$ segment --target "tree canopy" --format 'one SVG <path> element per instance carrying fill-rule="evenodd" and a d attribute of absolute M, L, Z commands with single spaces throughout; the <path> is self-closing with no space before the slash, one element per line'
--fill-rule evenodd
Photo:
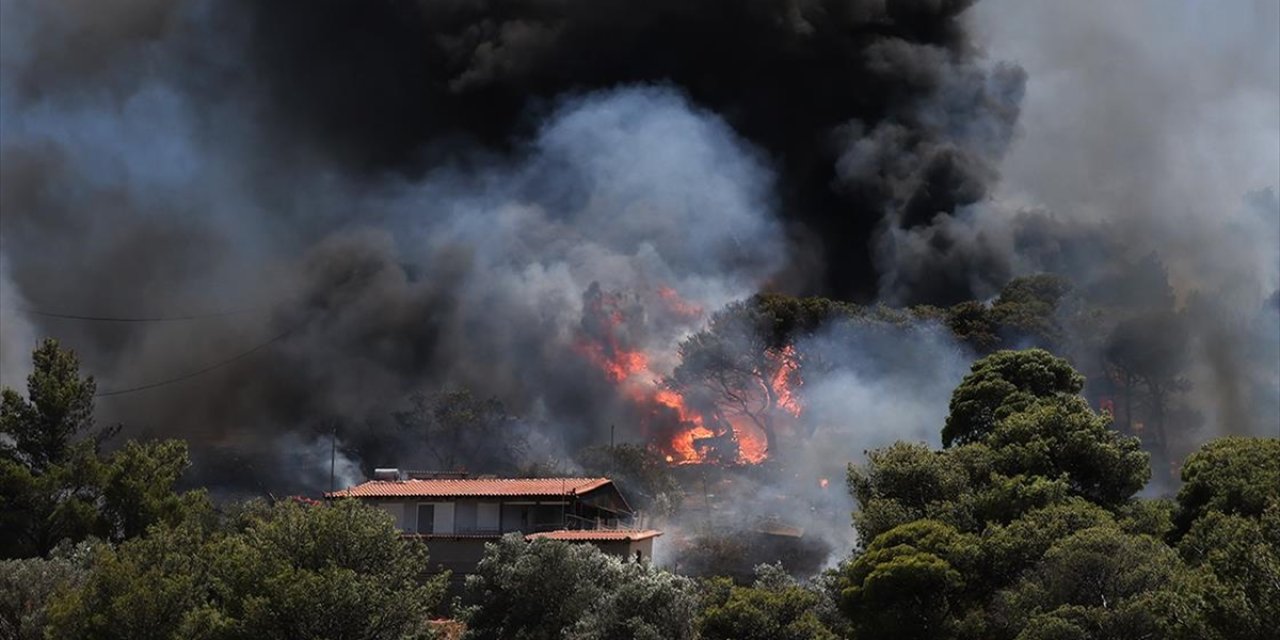
<path fill-rule="evenodd" d="M 954 440 L 939 452 L 921 444 L 900 443 L 868 453 L 868 464 L 850 466 L 849 485 L 860 508 L 853 516 L 862 548 L 840 568 L 841 604 L 857 638 L 880 637 L 983 639 L 1260 638 L 1273 631 L 1265 621 L 1280 615 L 1280 476 L 1280 439 L 1229 438 L 1209 443 L 1187 459 L 1177 502 L 1133 498 L 1149 477 L 1148 458 L 1135 439 L 1110 429 L 1108 415 L 1096 413 L 1077 395 L 1082 378 L 1062 360 L 1039 350 L 997 352 L 980 360 L 954 394 L 947 426 Z"/>
<path fill-rule="evenodd" d="M 419 541 L 402 539 L 386 513 L 350 500 L 322 506 L 286 500 L 272 505 L 254 505 L 223 526 L 210 527 L 189 521 L 175 527 L 155 526 L 144 536 L 98 552 L 82 585 L 64 592 L 50 604 L 51 631 L 55 637 L 87 637 L 107 639 L 257 639 L 338 638 L 392 640 L 424 637 L 428 617 L 442 597 L 447 574 L 431 576 L 426 547 Z"/>
<path fill-rule="evenodd" d="M 116 430 L 94 431 L 92 377 L 81 377 L 75 354 L 46 339 L 35 349 L 26 397 L 6 387 L 0 405 L 0 557 L 45 556 L 63 540 L 78 541 L 91 536 L 117 542 L 139 535 L 155 522 L 176 522 L 184 518 L 188 510 L 206 510 L 208 506 L 203 490 L 180 494 L 174 490 L 189 463 L 186 443 L 179 441 L 128 442 L 110 454 L 101 453 L 103 441 Z"/>
<path fill-rule="evenodd" d="M 1084 377 L 1072 368 L 1067 361 L 1040 348 L 1022 351 L 1000 351 L 980 359 L 972 365 L 971 371 L 952 394 L 949 412 L 942 434 L 943 444 L 947 446 L 978 441 L 988 435 L 999 420 L 1030 407 L 1036 401 L 1080 394 L 1084 384 Z"/>
<path fill-rule="evenodd" d="M 654 568 L 650 563 L 617 559 L 590 545 L 575 545 L 541 538 L 527 543 L 520 534 L 509 534 L 489 546 L 474 575 L 466 577 L 466 598 L 474 603 L 461 613 L 468 628 L 467 637 L 477 640 L 550 640 L 554 639 L 593 640 L 627 639 L 644 640 L 678 640 L 695 638 L 696 602 L 692 580 Z"/>

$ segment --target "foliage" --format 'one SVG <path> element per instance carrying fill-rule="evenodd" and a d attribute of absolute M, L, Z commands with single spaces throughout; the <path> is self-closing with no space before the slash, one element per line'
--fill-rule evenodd
<path fill-rule="evenodd" d="M 48 623 L 46 605 L 55 594 L 64 590 L 77 588 L 89 573 L 90 561 L 101 543 L 90 541 L 84 541 L 74 545 L 66 544 L 54 549 L 48 558 L 29 558 L 0 561 L 0 637 L 16 640 L 42 640 Z"/>
<path fill-rule="evenodd" d="M 1213 512 L 1197 520 L 1190 530 L 1182 539 L 1179 549 L 1190 564 L 1208 570 L 1207 599 L 1211 609 L 1208 616 L 1212 626 L 1223 638 L 1271 638 L 1276 620 L 1280 620 L 1280 500 L 1274 500 L 1259 519 Z"/>
<path fill-rule="evenodd" d="M 956 615 L 964 609 L 968 590 L 965 576 L 976 566 L 979 550 L 976 538 L 944 523 L 931 520 L 919 520 L 893 528 L 875 538 L 866 550 L 845 567 L 843 573 L 842 608 L 854 623 L 859 635 L 872 637 L 893 636 L 907 639 L 946 638 L 954 636 Z"/>
<path fill-rule="evenodd" d="M 1068 362 L 1041 349 L 1031 349 L 1022 351 L 1000 351 L 976 361 L 968 374 L 952 394 L 949 414 L 942 432 L 944 446 L 980 441 L 992 430 L 997 422 L 1017 412 L 1025 410 L 1038 400 L 1077 395 L 1083 387 L 1084 379 Z"/>
<path fill-rule="evenodd" d="M 930 518 L 955 521 L 957 505 L 963 496 L 971 493 L 972 479 L 958 457 L 931 450 L 925 444 L 898 442 L 888 447 L 869 452 L 867 466 L 849 466 L 848 481 L 851 492 L 861 507 L 854 515 L 854 523 L 862 540 L 869 541 L 897 526 L 915 520 Z"/>
<path fill-rule="evenodd" d="M 84 585 L 55 599 L 50 607 L 51 631 L 56 637 L 249 639 L 336 638 L 395 639 L 425 637 L 427 617 L 442 597 L 446 575 L 427 578 L 428 558 L 421 542 L 401 539 L 387 514 L 351 501 L 328 506 L 286 502 L 249 508 L 227 529 L 212 529 L 190 521 L 175 527 L 153 526 L 147 535 L 99 552 Z"/>
<path fill-rule="evenodd" d="M 1061 344 L 1064 339 L 1064 330 L 1061 324 L 1063 301 L 1074 291 L 1071 283 L 1061 277 L 1047 274 L 1040 274 L 1013 279 L 1007 284 L 991 307 L 990 316 L 1003 342 L 1052 349 Z"/>
<path fill-rule="evenodd" d="M 39 474 L 67 457 L 77 435 L 91 430 L 93 426 L 93 398 L 97 385 L 92 377 L 80 378 L 78 357 L 72 351 L 61 349 L 56 340 L 46 339 L 39 344 L 33 353 L 33 372 L 29 375 L 26 399 L 13 389 L 5 388 L 0 394 L 0 442 L 0 459 L 30 469 L 33 474 Z"/>
<path fill-rule="evenodd" d="M 1187 458 L 1182 468 L 1182 485 L 1178 494 L 1177 531 L 1180 535 L 1188 531 L 1196 520 L 1211 513 L 1259 517 L 1280 492 L 1280 438 L 1258 438 L 1228 437 L 1209 442 Z"/>
<path fill-rule="evenodd" d="M 1273 636 L 1275 620 L 1280 619 L 1280 457 L 1280 439 L 1257 439 L 1233 437 L 1209 442 L 1187 459 L 1182 472 L 1184 483 L 1178 495 L 1176 526 L 1171 535 L 1187 562 L 1208 572 L 1206 589 L 1211 627 L 1222 638 L 1264 638 Z"/>
<path fill-rule="evenodd" d="M 207 510 L 208 504 L 203 492 L 176 494 L 174 488 L 189 464 L 185 442 L 171 441 L 141 443 L 131 441 L 107 456 L 98 451 L 103 439 L 115 431 L 96 432 L 88 439 L 77 437 L 92 432 L 94 379 L 80 377 L 74 353 L 61 349 L 56 341 L 46 340 L 35 350 L 26 399 L 11 389 L 4 389 L 0 417 L 0 443 L 6 443 L 0 458 L 0 557 L 44 556 L 63 540 L 78 541 L 91 536 L 117 542 L 140 534 L 155 522 L 175 523 L 189 516 L 189 511 Z"/>
<path fill-rule="evenodd" d="M 800 364 L 779 345 L 773 343 L 774 318 L 764 309 L 749 301 L 731 303 L 711 317 L 707 328 L 686 338 L 678 346 L 679 364 L 663 382 L 665 387 L 682 395 L 691 406 L 702 413 L 707 426 L 718 434 L 729 433 L 731 418 L 743 418 L 751 421 L 764 433 L 769 451 L 776 451 L 777 441 L 775 421 L 780 410 L 779 399 L 772 383 L 773 379 L 780 371 L 797 369 Z"/>
<path fill-rule="evenodd" d="M 1100 505 L 1119 508 L 1144 484 L 1148 476 L 1147 458 L 1133 438 L 1125 438 L 1107 427 L 1106 418 L 1095 414 L 1079 398 L 1059 397 L 1036 402 L 1020 412 L 1012 413 L 996 423 L 981 441 L 935 452 L 922 444 L 899 443 L 869 453 L 867 465 L 850 465 L 848 478 L 850 489 L 860 508 L 854 515 L 854 523 L 864 543 L 896 526 L 918 519 L 936 519 L 965 531 L 980 532 L 988 525 L 1011 522 L 1029 511 L 1065 501 L 1069 496 L 1078 496 Z"/>
<path fill-rule="evenodd" d="M 1064 477 L 1073 493 L 1100 504 L 1113 505 L 1122 503 L 1144 486 L 1150 475 L 1147 454 L 1143 452 L 1137 439 L 1123 436 L 1108 427 L 1109 418 L 1093 413 L 1083 400 L 1077 397 L 1055 397 L 1032 405 L 997 422 L 983 441 L 992 453 L 994 470 L 1007 474 L 1021 473 L 1049 478 Z"/>
<path fill-rule="evenodd" d="M 1153 537 L 1127 534 L 1114 526 L 1100 526 L 1080 530 L 1056 542 L 1032 571 L 1014 586 L 997 594 L 986 616 L 981 635 L 988 638 L 1065 637 L 1094 638 L 1200 638 L 1204 632 L 1196 581 L 1174 551 Z"/>
<path fill-rule="evenodd" d="M 826 595 L 815 588 L 803 586 L 787 575 L 780 565 L 762 565 L 756 568 L 757 579 L 751 587 L 734 586 L 727 578 L 713 578 L 704 582 L 703 589 L 702 610 L 697 621 L 701 636 L 704 640 L 835 640 L 838 636 L 824 624 L 820 616 L 820 610 Z"/>
<path fill-rule="evenodd" d="M 1170 501 L 1132 499 L 1148 478 L 1148 459 L 1135 439 L 1117 433 L 1077 395 L 1082 378 L 1063 361 L 1038 350 L 996 353 L 975 363 L 973 372 L 956 391 L 948 424 L 957 440 L 939 452 L 922 445 L 901 443 L 869 453 L 867 464 L 850 466 L 849 487 L 861 510 L 853 516 L 864 548 L 840 568 L 841 604 L 856 637 L 958 638 L 1024 640 L 1028 638 L 1209 638 L 1256 637 L 1276 595 L 1274 538 L 1260 514 L 1269 514 L 1274 468 L 1255 457 L 1234 455 L 1237 448 L 1267 449 L 1252 443 L 1217 442 L 1187 462 L 1189 488 L 1179 495 L 1178 514 L 1186 520 L 1207 512 L 1185 537 L 1181 555 L 1161 539 L 1173 529 L 1174 506 Z"/>
<path fill-rule="evenodd" d="M 597 547 L 542 539 L 527 542 L 518 534 L 510 534 L 489 545 L 475 573 L 466 579 L 467 598 L 476 603 L 463 611 L 461 617 L 468 625 L 467 639 L 534 640 L 568 638 L 577 640 L 680 639 L 693 638 L 696 603 L 693 583 L 689 579 L 662 571 L 644 562 L 625 561 L 602 553 Z"/>
<path fill-rule="evenodd" d="M 1174 395 L 1186 391 L 1190 385 L 1183 375 L 1187 359 L 1188 336 L 1184 319 L 1170 309 L 1159 309 L 1123 319 L 1116 323 L 1107 339 L 1103 352 L 1109 374 L 1120 392 L 1125 431 L 1132 433 L 1140 429 L 1134 417 L 1139 409 L 1148 419 L 1142 428 L 1154 450 L 1163 458 L 1167 455 L 1169 435 L 1166 426 Z"/>

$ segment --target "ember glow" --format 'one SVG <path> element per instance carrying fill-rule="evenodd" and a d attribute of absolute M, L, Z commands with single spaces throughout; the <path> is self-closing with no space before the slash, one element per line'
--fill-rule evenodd
<path fill-rule="evenodd" d="M 586 293 L 581 330 L 574 343 L 574 349 L 597 368 L 618 390 L 620 394 L 639 408 L 644 430 L 654 438 L 652 445 L 672 464 L 759 464 L 769 457 L 769 443 L 762 421 L 774 429 L 791 430 L 802 409 L 797 392 L 800 383 L 797 354 L 792 346 L 766 352 L 764 371 L 755 371 L 761 382 L 757 394 L 760 408 L 749 412 L 728 410 L 721 407 L 695 407 L 679 392 L 665 387 L 662 381 L 667 372 L 653 364 L 657 362 L 672 362 L 673 343 L 665 352 L 648 352 L 630 341 L 634 323 L 644 322 L 639 303 L 628 306 L 628 297 L 592 286 Z M 703 313 L 701 306 L 681 298 L 676 291 L 668 287 L 659 287 L 654 298 L 658 312 L 686 322 L 700 320 Z"/>

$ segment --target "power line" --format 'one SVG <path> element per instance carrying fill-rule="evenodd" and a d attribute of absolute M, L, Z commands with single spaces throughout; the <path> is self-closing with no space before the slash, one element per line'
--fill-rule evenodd
<path fill-rule="evenodd" d="M 61 313 L 28 308 L 23 310 L 28 313 L 39 316 L 60 319 L 101 322 L 132 323 L 159 322 L 176 322 L 215 318 L 241 314 L 261 309 L 261 307 L 239 309 L 201 314 L 169 316 L 148 316 L 138 317 L 104 316 Z"/>
<path fill-rule="evenodd" d="M 94 397 L 103 397 L 121 395 L 155 388 L 187 380 L 231 364 L 247 357 L 290 335 L 300 328 L 303 324 L 299 324 L 272 338 L 232 357 L 215 363 L 194 371 L 172 378 L 133 387 L 96 393 Z"/>

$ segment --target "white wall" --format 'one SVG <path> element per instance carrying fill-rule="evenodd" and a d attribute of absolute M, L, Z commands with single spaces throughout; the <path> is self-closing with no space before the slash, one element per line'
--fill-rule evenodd
<path fill-rule="evenodd" d="M 392 515 L 395 519 L 395 526 L 401 530 L 406 530 L 405 513 L 404 504 L 400 503 L 377 503 L 376 506 Z"/>

